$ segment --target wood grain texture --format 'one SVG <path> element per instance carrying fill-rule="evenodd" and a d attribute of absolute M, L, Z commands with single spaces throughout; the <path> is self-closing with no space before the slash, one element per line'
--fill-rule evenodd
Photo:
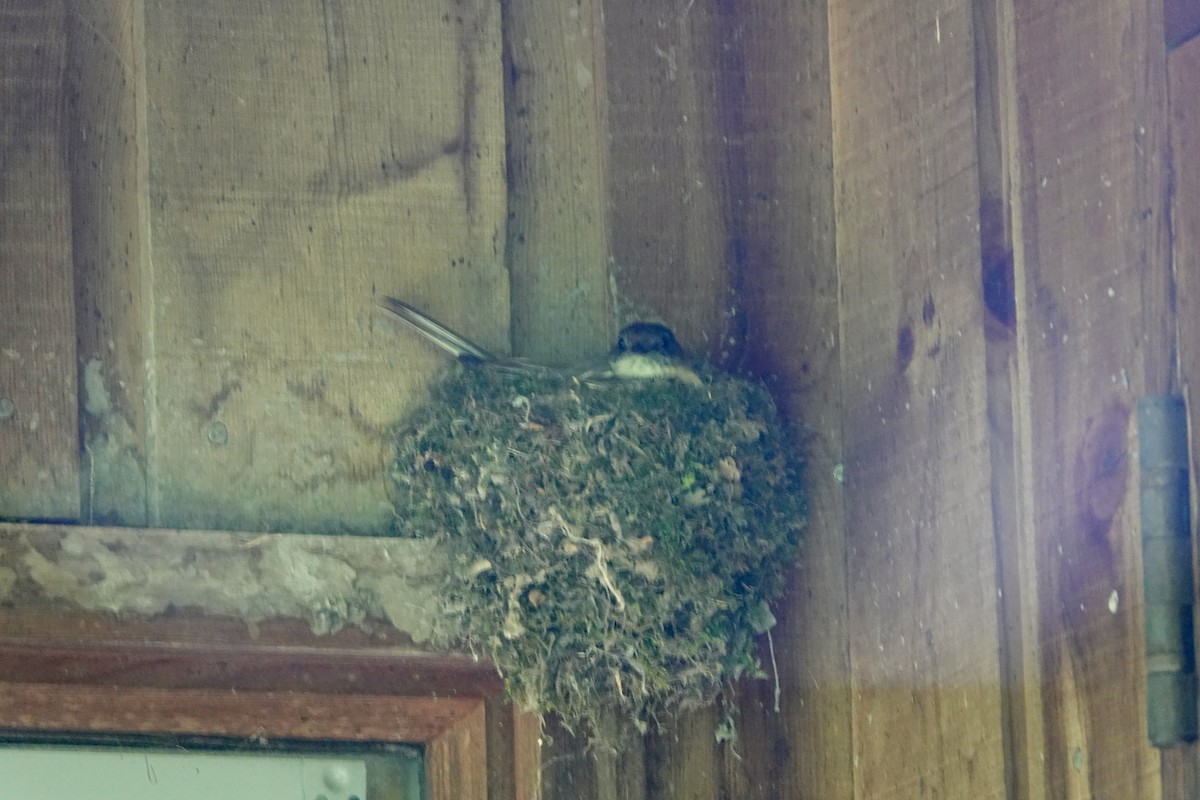
<path fill-rule="evenodd" d="M 374 297 L 385 292 L 406 298 L 491 347 L 505 349 L 509 308 L 503 249 L 505 205 L 499 9 L 493 2 L 321 3 L 306 7 L 265 0 L 248 4 L 151 3 L 146 5 L 146 80 L 149 223 L 153 245 L 153 404 L 150 501 L 152 524 L 258 530 L 369 531 L 393 524 L 381 477 L 389 454 L 387 427 L 415 402 L 441 356 L 411 336 L 399 335 L 373 311 Z"/>
<path fill-rule="evenodd" d="M 186 611 L 145 619 L 75 611 L 16 608 L 0 611 L 0 680 L 12 683 L 81 684 L 126 687 L 150 686 L 165 689 L 199 689 L 216 687 L 230 691 L 294 691 L 327 694 L 395 694 L 452 697 L 490 697 L 499 694 L 503 687 L 493 667 L 462 654 L 427 652 L 380 626 L 370 633 L 347 629 L 331 635 L 316 636 L 302 620 L 277 619 L 263 622 L 252 631 L 240 620 Z"/>
<path fill-rule="evenodd" d="M 1197 392 L 1200 387 L 1200 95 L 1196 91 L 1196 82 L 1200 77 L 1200 38 L 1195 38 L 1170 53 L 1167 64 L 1168 70 L 1169 123 L 1172 158 L 1172 186 L 1171 227 L 1173 234 L 1173 275 L 1175 282 L 1177 337 L 1180 387 L 1188 404 L 1191 465 L 1193 515 L 1200 499 L 1197 489 L 1200 472 L 1200 427 L 1197 423 Z M 1200 746 L 1191 742 L 1163 752 L 1162 769 L 1162 800 L 1188 800 L 1200 796 Z"/>
<path fill-rule="evenodd" d="M 1020 405 L 1016 335 L 1016 302 L 1013 285 L 1013 194 L 1020 189 L 1014 185 L 1013 168 L 1018 141 L 1011 4 L 989 0 L 974 4 L 980 197 L 981 290 L 985 311 L 987 398 L 992 485 L 992 508 L 1001 609 L 1000 651 L 1003 674 L 1002 720 L 1010 797 L 1044 798 L 1045 775 L 1041 665 L 1037 644 L 1038 618 L 1036 582 L 1036 552 L 1021 530 L 1022 510 L 1029 499 L 1019 491 L 1016 408 Z"/>
<path fill-rule="evenodd" d="M 31 731 L 108 732 L 150 734 L 207 735 L 249 740 L 279 738 L 354 741 L 434 742 L 473 716 L 482 719 L 483 702 L 479 699 L 405 698 L 359 694 L 331 696 L 297 692 L 234 692 L 211 689 L 171 689 L 25 683 L 0 683 L 0 728 L 10 732 Z"/>
<path fill-rule="evenodd" d="M 705 354 L 717 363 L 729 363 L 743 347 L 737 282 L 747 267 L 742 215 L 746 176 L 742 160 L 743 110 L 747 102 L 742 55 L 745 39 L 739 5 L 708 0 L 672 0 L 650 4 L 636 0 L 609 0 L 604 9 L 607 62 L 608 201 L 612 230 L 611 245 L 618 312 L 622 322 L 648 318 L 667 322 L 689 350 Z"/>
<path fill-rule="evenodd" d="M 827 3 L 740 3 L 745 90 L 743 142 L 748 192 L 744 202 L 745 261 L 739 287 L 744 319 L 742 369 L 767 381 L 807 458 L 805 478 L 809 516 L 802 553 L 788 591 L 778 608 L 773 651 L 761 646 L 759 656 L 768 674 L 778 669 L 780 696 L 776 712 L 774 680 L 746 682 L 738 688 L 739 741 L 723 753 L 727 796 L 750 798 L 847 798 L 853 790 L 845 500 L 838 476 L 843 460 L 842 382 L 835 233 Z"/>
<path fill-rule="evenodd" d="M 486 699 L 488 786 L 493 796 L 515 798 L 519 800 L 539 800 L 542 795 L 541 778 L 542 756 L 542 724 L 540 715 L 522 711 L 507 703 L 503 697 L 496 695 Z"/>
<path fill-rule="evenodd" d="M 683 797 L 699 800 L 715 800 L 725 795 L 724 782 L 724 761 L 715 734 L 718 718 L 713 709 L 701 709 L 675 716 L 668 721 L 662 733 L 652 733 L 646 737 L 645 756 L 646 773 L 645 796 L 646 800 L 666 800 Z"/>
<path fill-rule="evenodd" d="M 80 428 L 84 481 L 82 522 L 93 524 L 149 525 L 148 487 L 156 463 L 149 458 L 155 384 L 153 372 L 153 285 L 147 205 L 144 5 L 136 0 L 67 1 L 68 56 L 65 76 L 70 124 L 65 128 L 71 160 L 72 235 L 75 258 L 75 294 L 78 353 Z"/>
<path fill-rule="evenodd" d="M 602 3 L 596 0 L 565 4 L 551 0 L 525 0 L 504 4 L 508 164 L 510 203 L 507 232 L 507 258 L 512 284 L 512 348 L 520 355 L 553 363 L 570 363 L 605 351 L 616 338 L 609 281 L 609 210 L 607 206 L 608 164 L 605 151 L 606 70 Z"/>
<path fill-rule="evenodd" d="M 616 718 L 611 717 L 601 722 L 604 732 L 598 737 L 589 732 L 567 730 L 556 715 L 548 715 L 542 732 L 541 797 L 545 800 L 640 800 L 647 797 L 650 775 L 643 740 L 627 723 L 618 734 Z"/>
<path fill-rule="evenodd" d="M 514 716 L 512 740 L 513 753 L 512 758 L 514 791 L 512 796 L 518 800 L 540 800 L 542 796 L 542 771 L 543 723 L 541 715 L 534 715 L 527 712 L 515 711 Z M 495 737 L 489 735 L 489 744 Z"/>
<path fill-rule="evenodd" d="M 489 794 L 486 751 L 486 714 L 484 704 L 478 701 L 461 721 L 445 729 L 442 734 L 427 741 L 426 762 L 426 776 L 430 800 L 483 800 L 494 795 Z"/>
<path fill-rule="evenodd" d="M 1164 228 L 1166 224 L 1164 52 L 1159 4 L 1134 1 L 1103 7 L 1018 1 L 1011 4 L 1016 141 L 1012 160 L 1017 359 L 1016 452 L 1024 558 L 1020 597 L 1011 597 L 1037 625 L 1025 643 L 1037 652 L 1042 717 L 1027 737 L 1032 757 L 1044 756 L 1043 785 L 1030 787 L 1031 796 L 1150 798 L 1160 797 L 1159 756 L 1148 746 L 1144 708 L 1145 672 L 1140 603 L 1141 563 L 1132 418 L 1137 396 L 1168 391 L 1172 364 Z"/>
<path fill-rule="evenodd" d="M 0 9 L 0 226 L 0 518 L 77 519 L 80 511 L 80 479 L 78 450 L 70 191 L 63 71 L 67 60 L 66 9 L 62 2 L 10 2 Z"/>
<path fill-rule="evenodd" d="M 972 12 L 970 3 L 877 3 L 830 5 L 829 25 L 845 472 L 855 797 L 1005 797 L 1007 793 L 1001 720 L 996 569 L 991 511 L 982 302 L 979 297 L 978 181 Z"/>

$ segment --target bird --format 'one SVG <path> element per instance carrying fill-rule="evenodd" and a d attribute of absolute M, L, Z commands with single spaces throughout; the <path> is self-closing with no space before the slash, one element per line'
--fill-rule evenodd
<path fill-rule="evenodd" d="M 663 324 L 642 321 L 634 322 L 621 329 L 615 344 L 605 360 L 600 364 L 574 369 L 562 370 L 517 357 L 499 357 L 400 299 L 384 296 L 379 306 L 393 318 L 409 326 L 466 366 L 484 368 L 515 375 L 566 375 L 590 384 L 618 381 L 676 380 L 690 386 L 703 386 L 704 382 L 697 370 L 688 364 L 683 350 L 671 329 Z"/>

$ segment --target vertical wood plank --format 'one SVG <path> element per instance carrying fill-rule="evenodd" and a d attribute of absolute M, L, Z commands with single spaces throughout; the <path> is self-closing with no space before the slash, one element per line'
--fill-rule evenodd
<path fill-rule="evenodd" d="M 152 272 L 148 259 L 145 104 L 144 8 L 140 0 L 106 0 L 102 2 L 68 1 L 68 94 L 71 123 L 66 130 L 70 149 L 79 361 L 81 425 L 84 473 L 83 516 L 88 523 L 146 526 L 149 522 L 147 482 L 153 466 L 148 445 L 154 393 L 151 327 Z"/>
<path fill-rule="evenodd" d="M 522 0 L 504 4 L 508 167 L 510 179 L 510 210 L 507 233 L 507 259 L 512 281 L 513 350 L 521 355 L 554 363 L 570 362 L 606 350 L 615 336 L 609 280 L 609 234 L 605 134 L 606 75 L 603 6 L 599 0 L 566 4 L 552 0 Z"/>
<path fill-rule="evenodd" d="M 1161 4 L 1136 0 L 1108 6 L 1016 0 L 1012 5 L 1015 156 L 1012 161 L 1017 369 L 1016 453 L 1024 558 L 1021 603 L 1038 626 L 1026 645 L 1037 650 L 1042 715 L 1028 739 L 1032 757 L 1044 757 L 1043 786 L 1031 787 L 1031 796 L 1151 798 L 1160 797 L 1159 756 L 1148 746 L 1144 708 L 1145 672 L 1140 602 L 1141 564 L 1131 419 L 1138 395 L 1167 391 L 1170 384 L 1170 310 L 1166 305 L 1164 67 Z"/>
<path fill-rule="evenodd" d="M 484 704 L 480 702 L 476 709 L 438 738 L 426 744 L 426 759 L 427 781 L 431 800 L 486 800 L 489 796 L 487 764 L 486 717 Z"/>
<path fill-rule="evenodd" d="M 493 696 L 486 699 L 488 779 L 489 797 L 495 800 L 541 800 L 542 729 L 540 716 L 519 710 L 505 701 L 502 696 Z"/>
<path fill-rule="evenodd" d="M 636 0 L 610 0 L 605 3 L 608 105 L 607 110 L 609 203 L 612 230 L 611 245 L 618 309 L 623 322 L 634 318 L 665 319 L 689 348 L 725 363 L 741 347 L 736 282 L 747 265 L 741 216 L 746 179 L 742 161 L 742 108 L 746 101 L 742 55 L 746 35 L 738 5 L 710 0 L 672 0 L 650 4 Z"/>
<path fill-rule="evenodd" d="M 1196 489 L 1200 475 L 1200 412 L 1198 408 L 1200 385 L 1200 98 L 1195 89 L 1200 76 L 1200 38 L 1195 38 L 1170 53 L 1167 64 L 1173 194 L 1171 212 L 1171 227 L 1173 234 L 1173 272 L 1176 288 L 1176 320 L 1180 386 L 1188 401 L 1193 510 L 1198 499 Z M 1200 746 L 1192 742 L 1164 751 L 1162 764 L 1163 800 L 1188 800 L 1200 796 Z"/>
<path fill-rule="evenodd" d="M 652 733 L 646 737 L 645 759 L 646 769 L 645 798 L 649 800 L 671 800 L 684 797 L 693 800 L 715 800 L 723 795 L 723 766 L 719 747 L 715 739 L 717 719 L 713 709 L 703 709 L 678 715 L 667 721 L 663 733 Z"/>
<path fill-rule="evenodd" d="M 636 318 L 661 319 L 673 327 L 687 348 L 727 367 L 735 366 L 744 349 L 745 316 L 739 283 L 751 274 L 746 223 L 745 117 L 750 100 L 746 91 L 744 49 L 750 36 L 741 6 L 727 3 L 683 0 L 655 4 L 618 0 L 605 3 L 609 204 L 612 255 L 618 316 L 624 321 Z M 648 737 L 645 756 L 645 796 L 716 798 L 730 789 L 736 760 L 714 740 L 720 717 L 710 708 L 672 716 L 662 732 Z"/>
<path fill-rule="evenodd" d="M 67 54 L 65 6 L 62 2 L 10 2 L 0 12 L 0 197 L 0 518 L 78 519 L 80 504 L 73 293 L 70 192 L 63 75 Z"/>
<path fill-rule="evenodd" d="M 987 398 L 992 479 L 992 508 L 1001 610 L 1000 650 L 1003 673 L 1002 716 L 1009 796 L 1032 800 L 1045 796 L 1042 717 L 1041 667 L 1037 645 L 1038 622 L 1036 553 L 1021 532 L 1022 508 L 1027 499 L 1019 491 L 1017 427 L 1021 424 L 1015 417 L 1020 405 L 1013 266 L 1013 174 L 1018 138 L 1013 69 L 1012 5 L 994 0 L 980 0 L 974 3 L 980 196 L 981 291 L 985 310 L 985 345 L 988 386 Z"/>
<path fill-rule="evenodd" d="M 978 184 L 972 15 L 970 3 L 880 2 L 830 5 L 830 60 L 844 414 L 850 653 L 853 687 L 854 797 L 863 798 L 903 796 L 1004 797 L 1007 791 L 1000 714 L 997 589 L 991 512 L 982 303 L 979 298 Z"/>
<path fill-rule="evenodd" d="M 612 717 L 601 722 L 605 732 L 597 736 L 595 731 L 569 733 L 555 715 L 549 715 L 544 728 L 545 745 L 542 749 L 541 783 L 542 797 L 546 800 L 642 800 L 647 796 L 648 766 L 643 754 L 642 739 L 631 726 Z"/>
<path fill-rule="evenodd" d="M 739 687 L 739 741 L 724 753 L 728 797 L 851 798 L 853 781 L 846 561 L 847 550 L 843 488 L 838 476 L 843 457 L 841 346 L 838 323 L 839 286 L 836 261 L 827 3 L 742 4 L 745 91 L 744 146 L 748 192 L 745 198 L 745 263 L 739 289 L 745 314 L 744 369 L 767 380 L 786 418 L 795 425 L 807 460 L 805 478 L 809 516 L 801 557 L 791 587 L 777 611 L 773 653 L 764 646 L 759 655 L 768 673 L 778 669 L 781 713 L 776 713 L 772 679 Z"/>
<path fill-rule="evenodd" d="M 505 203 L 499 9 L 493 2 L 327 2 L 306 6 L 262 0 L 209 4 L 158 1 L 146 7 L 149 216 L 153 247 L 152 316 L 146 322 L 153 338 L 152 515 L 157 525 L 372 532 L 393 521 L 380 476 L 389 454 L 386 429 L 410 405 L 442 356 L 373 315 L 372 297 L 386 292 L 408 298 L 489 347 L 505 348 L 509 296 L 502 255 Z"/>
<path fill-rule="evenodd" d="M 541 716 L 514 710 L 514 732 L 508 737 L 512 742 L 512 759 L 514 778 L 514 797 L 518 800 L 541 800 L 542 796 L 541 778 L 542 774 L 542 763 L 543 729 Z"/>

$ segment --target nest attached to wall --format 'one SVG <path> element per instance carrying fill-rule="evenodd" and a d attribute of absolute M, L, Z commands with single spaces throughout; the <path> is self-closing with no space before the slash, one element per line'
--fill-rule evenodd
<path fill-rule="evenodd" d="M 453 563 L 446 584 L 446 613 L 458 617 L 467 644 L 485 651 L 502 673 L 511 698 L 531 711 L 557 712 L 568 726 L 596 722 L 610 709 L 631 718 L 641 731 L 666 714 L 711 703 L 723 688 L 742 675 L 765 676 L 755 653 L 754 638 L 775 624 L 768 603 L 782 592 L 804 522 L 798 460 L 764 387 L 725 375 L 709 375 L 701 388 L 672 380 L 589 384 L 558 375 L 518 376 L 456 366 L 435 388 L 433 399 L 396 432 L 397 455 L 390 473 L 400 535 L 443 537 Z"/>

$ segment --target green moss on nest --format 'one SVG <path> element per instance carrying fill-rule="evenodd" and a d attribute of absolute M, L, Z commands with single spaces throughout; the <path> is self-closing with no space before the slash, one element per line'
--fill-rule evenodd
<path fill-rule="evenodd" d="M 711 702 L 722 686 L 744 674 L 761 675 L 752 640 L 775 622 L 766 603 L 784 590 L 785 571 L 793 561 L 804 518 L 797 464 L 768 394 L 761 386 L 725 376 L 711 376 L 703 388 L 672 381 L 618 382 L 592 386 L 558 375 L 518 376 L 457 368 L 436 387 L 432 401 L 397 431 L 397 456 L 390 474 L 401 534 L 442 536 L 454 563 L 446 589 L 447 613 L 461 615 L 463 636 L 488 654 L 504 675 L 510 695 L 529 710 L 558 712 L 568 724 L 595 722 L 604 709 L 625 712 L 641 726 L 665 713 Z"/>

